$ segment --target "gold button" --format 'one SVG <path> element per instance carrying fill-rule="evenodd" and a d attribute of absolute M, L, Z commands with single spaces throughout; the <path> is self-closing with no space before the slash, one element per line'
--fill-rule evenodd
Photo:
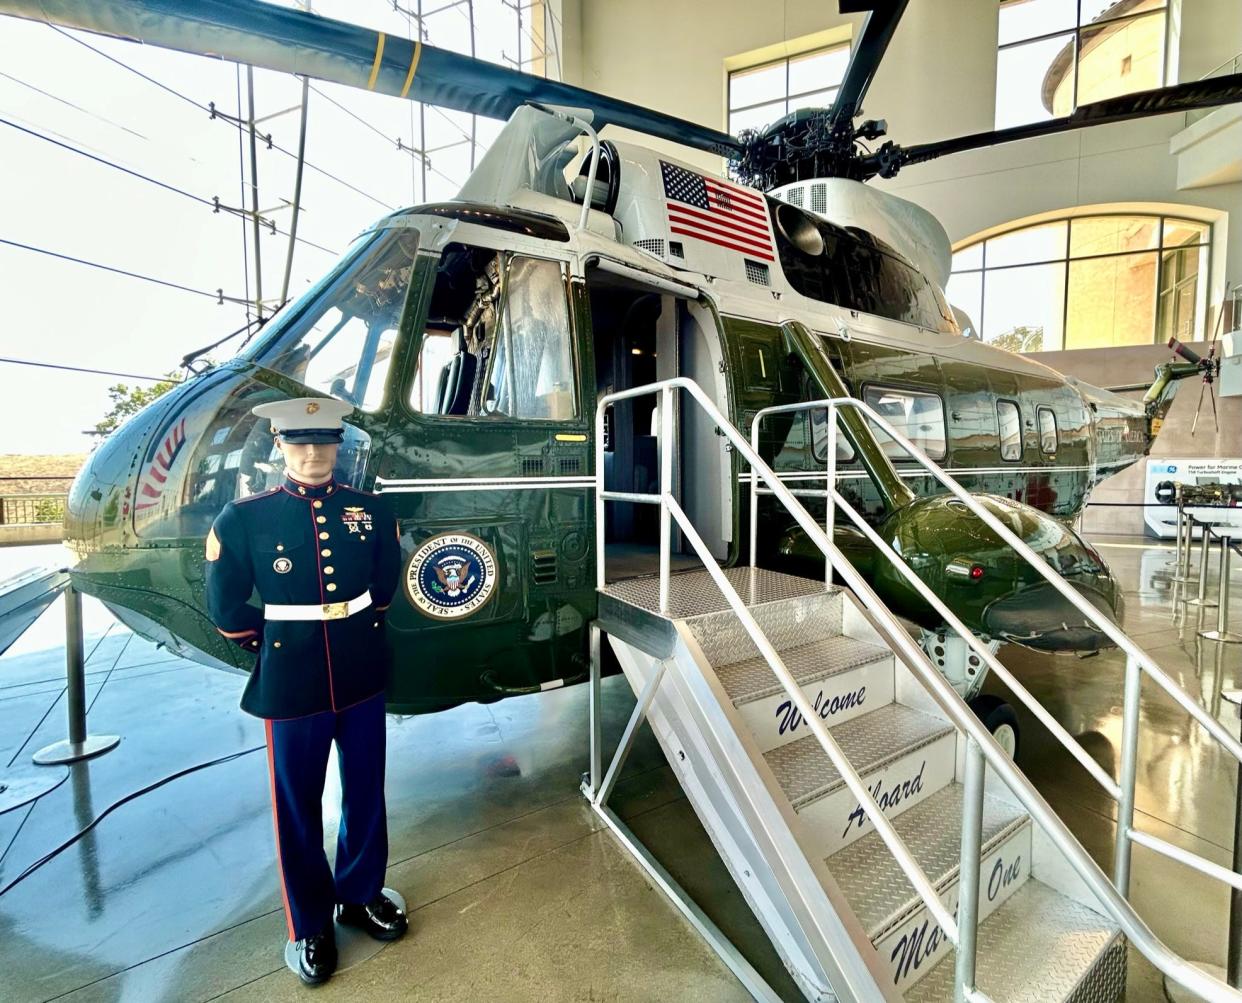
<path fill-rule="evenodd" d="M 326 566 L 323 570 L 325 574 L 331 574 L 335 571 L 333 566 Z"/>
<path fill-rule="evenodd" d="M 329 539 L 329 534 L 326 532 L 320 532 L 318 537 L 322 540 L 326 540 Z"/>
<path fill-rule="evenodd" d="M 378 621 L 377 621 L 373 623 L 373 627 L 378 627 L 379 625 Z"/>
<path fill-rule="evenodd" d="M 280 648 L 281 646 L 281 642 L 279 641 L 275 641 L 273 646 L 275 647 L 273 648 Z"/>
<path fill-rule="evenodd" d="M 317 499 L 313 503 L 313 507 L 318 508 L 322 508 L 323 502 Z"/>
<path fill-rule="evenodd" d="M 332 552 L 329 548 L 325 548 L 321 550 L 321 555 L 325 557 L 330 557 Z"/>
<path fill-rule="evenodd" d="M 337 587 L 335 583 L 329 583 L 325 586 L 327 591 L 335 591 Z"/>
<path fill-rule="evenodd" d="M 277 544 L 276 549 L 278 551 L 283 551 L 284 549 L 283 544 Z"/>
<path fill-rule="evenodd" d="M 322 515 L 316 516 L 316 521 L 321 524 L 326 523 L 326 517 Z"/>
<path fill-rule="evenodd" d="M 365 534 L 360 534 L 360 538 L 361 540 L 365 540 L 366 538 Z"/>

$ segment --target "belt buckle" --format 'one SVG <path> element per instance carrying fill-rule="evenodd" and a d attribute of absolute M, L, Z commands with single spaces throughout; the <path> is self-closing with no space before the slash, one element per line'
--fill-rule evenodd
<path fill-rule="evenodd" d="M 348 602 L 336 602 L 332 603 L 323 604 L 322 608 L 325 619 L 332 620 L 348 618 Z"/>

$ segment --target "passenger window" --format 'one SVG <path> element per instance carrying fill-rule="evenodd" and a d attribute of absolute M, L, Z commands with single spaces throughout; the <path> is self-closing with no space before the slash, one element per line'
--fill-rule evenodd
<path fill-rule="evenodd" d="M 864 401 L 933 460 L 942 460 L 946 455 L 946 430 L 942 400 L 939 395 L 928 392 L 870 386 L 864 389 Z M 877 429 L 877 437 L 889 458 L 898 461 L 912 459 L 904 448 Z"/>
<path fill-rule="evenodd" d="M 1037 409 L 1041 452 L 1046 455 L 1054 455 L 1058 447 L 1058 436 L 1055 415 L 1051 408 L 1042 406 Z"/>
<path fill-rule="evenodd" d="M 820 409 L 807 412 L 811 427 L 812 448 L 815 458 L 821 463 L 827 463 L 828 419 L 827 409 Z M 838 420 L 836 434 L 836 459 L 838 463 L 847 463 L 853 461 L 855 457 L 854 449 L 843 433 L 838 410 Z"/>
<path fill-rule="evenodd" d="M 342 269 L 334 281 L 313 301 L 308 304 L 259 358 L 261 365 L 291 377 L 307 387 L 350 403 L 363 411 L 374 412 L 380 408 L 417 245 L 417 231 L 392 229 L 383 231 Z"/>
<path fill-rule="evenodd" d="M 497 416 L 523 419 L 568 420 L 578 416 L 572 337 L 562 267 L 555 261 L 518 257 L 507 259 L 495 252 L 452 245 L 443 254 L 408 402 L 419 413 L 447 416 Z"/>
<path fill-rule="evenodd" d="M 1017 404 L 1011 401 L 1000 400 L 996 403 L 999 422 L 1000 450 L 1002 460 L 1015 461 L 1022 459 L 1022 437 L 1020 412 Z"/>

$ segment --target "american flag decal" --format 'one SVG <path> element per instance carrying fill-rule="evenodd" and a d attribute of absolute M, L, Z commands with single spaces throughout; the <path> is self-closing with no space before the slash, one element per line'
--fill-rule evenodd
<path fill-rule="evenodd" d="M 140 495 L 143 500 L 137 500 L 135 508 L 140 511 L 159 505 L 159 500 L 169 473 L 175 461 L 186 442 L 186 420 L 184 416 L 180 421 L 165 437 L 156 455 L 147 470 L 146 477 L 141 485 Z"/>
<path fill-rule="evenodd" d="M 771 230 L 766 202 L 758 193 L 723 180 L 698 174 L 675 165 L 660 161 L 670 232 L 699 239 L 767 261 L 774 261 Z"/>

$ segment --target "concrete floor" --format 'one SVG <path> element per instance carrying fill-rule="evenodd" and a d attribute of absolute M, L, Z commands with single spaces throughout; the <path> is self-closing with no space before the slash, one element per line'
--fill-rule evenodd
<path fill-rule="evenodd" d="M 389 719 L 388 795 L 391 851 L 388 884 L 403 891 L 411 911 L 412 933 L 316 990 L 316 999 L 724 1001 L 748 998 L 737 982 L 586 808 L 575 788 L 586 763 L 586 689 L 578 687 L 425 717 Z M 284 925 L 273 858 L 266 766 L 260 751 L 174 781 L 116 810 L 85 838 L 0 898 L 0 1000 L 273 1000 L 303 998 L 304 989 L 281 963 Z M 261 724 L 236 708 L 243 679 L 170 657 L 133 635 L 86 600 L 90 731 L 122 734 L 122 746 L 100 759 L 73 767 L 68 781 L 33 805 L 0 816 L 0 887 L 126 794 L 188 766 L 262 746 Z M 799 998 L 666 767 L 652 735 L 642 732 L 612 801 L 622 816 L 785 998 Z M 1141 828 L 1227 864 L 1232 843 L 1234 765 L 1198 733 L 1164 695 L 1144 687 L 1139 803 Z M 1175 621 L 1165 566 L 1172 553 L 1132 538 L 1096 538 L 1127 590 L 1126 626 L 1183 685 L 1212 704 L 1217 679 L 1241 679 L 1242 646 L 1232 646 L 1218 669 L 1211 642 L 1195 643 L 1195 619 Z M 0 660 L 0 768 L 26 762 L 31 751 L 64 736 L 62 615 L 59 602 Z M 1042 656 L 1009 646 L 1002 657 L 1102 764 L 1115 771 L 1123 660 L 1113 653 L 1087 659 Z M 1223 961 L 1228 896 L 1212 882 L 1139 848 L 1135 851 L 1132 899 L 1169 947 L 1189 957 Z M 1111 867 L 1113 812 L 1087 775 L 1025 717 L 1020 764 L 1105 868 Z M 614 743 L 634 702 L 622 677 L 605 682 L 606 742 Z M 1142 958 L 1132 957 L 1128 1000 L 1160 1000 L 1159 980 Z M 0 579 L 32 560 L 0 550 Z M 325 795 L 328 841 L 335 834 L 335 790 Z M 1233 584 L 1242 617 L 1241 575 Z"/>

